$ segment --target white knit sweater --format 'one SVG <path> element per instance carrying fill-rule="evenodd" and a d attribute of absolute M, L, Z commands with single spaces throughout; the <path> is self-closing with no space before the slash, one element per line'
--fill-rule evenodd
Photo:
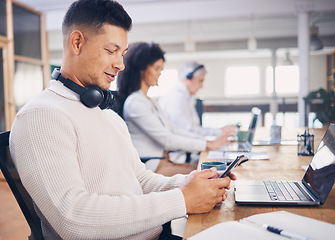
<path fill-rule="evenodd" d="M 51 86 L 36 97 L 22 108 L 17 115 L 12 127 L 10 139 L 10 151 L 19 173 L 21 180 L 40 211 L 44 234 L 47 239 L 157 239 L 161 231 L 161 225 L 173 219 L 186 215 L 186 208 L 182 192 L 177 186 L 186 178 L 182 174 L 169 178 L 158 175 L 146 170 L 133 146 L 126 126 L 122 119 L 111 110 L 102 110 L 98 108 L 87 108 L 78 100 L 78 95 L 65 87 L 59 81 L 51 81 Z"/>

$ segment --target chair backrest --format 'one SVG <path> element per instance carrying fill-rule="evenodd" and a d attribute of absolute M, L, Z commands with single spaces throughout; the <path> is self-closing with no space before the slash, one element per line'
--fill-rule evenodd
<path fill-rule="evenodd" d="M 201 127 L 202 125 L 202 118 L 204 110 L 203 101 L 202 99 L 198 98 L 196 100 L 195 106 L 199 119 Z"/>
<path fill-rule="evenodd" d="M 11 159 L 9 151 L 9 139 L 10 131 L 5 132 L 0 132 L 0 167 L 3 174 L 12 192 L 15 197 L 17 202 L 21 209 L 31 230 L 31 236 L 28 238 L 38 240 L 43 239 L 43 236 L 41 228 L 41 223 L 39 218 L 34 209 L 33 202 L 30 196 L 23 186 L 20 179 L 14 164 Z"/>
<path fill-rule="evenodd" d="M 112 105 L 112 110 L 116 112 L 122 119 L 123 117 L 123 108 L 124 102 L 125 100 L 121 97 L 119 95 L 117 92 L 118 91 L 111 91 L 114 98 L 113 107 Z"/>

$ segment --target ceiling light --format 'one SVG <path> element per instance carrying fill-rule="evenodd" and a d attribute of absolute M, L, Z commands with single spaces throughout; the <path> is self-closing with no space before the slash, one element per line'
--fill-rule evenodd
<path fill-rule="evenodd" d="M 196 49 L 195 42 L 191 36 L 189 36 L 185 39 L 184 46 L 184 51 L 189 52 L 194 52 Z"/>
<path fill-rule="evenodd" d="M 254 17 L 255 16 L 251 15 L 251 21 L 250 26 L 251 24 L 250 29 L 251 29 L 250 33 L 250 36 L 247 43 L 248 45 L 248 50 L 253 52 L 257 50 L 257 42 L 255 37 L 254 36 L 253 31 L 254 25 L 253 27 L 254 23 Z"/>
<path fill-rule="evenodd" d="M 323 49 L 323 44 L 318 35 L 318 27 L 316 26 L 311 26 L 310 31 L 310 50 L 313 51 L 319 50 Z"/>
<path fill-rule="evenodd" d="M 293 63 L 291 59 L 290 60 L 290 55 L 289 50 L 286 50 L 286 57 L 283 63 L 281 64 L 284 66 L 289 66 L 293 65 Z"/>
<path fill-rule="evenodd" d="M 189 20 L 187 24 L 187 31 L 188 33 L 186 38 L 184 42 L 184 51 L 187 52 L 194 52 L 196 49 L 196 45 L 194 40 L 192 36 L 192 22 Z"/>
<path fill-rule="evenodd" d="M 257 49 L 257 42 L 254 36 L 252 35 L 251 35 L 248 40 L 248 50 L 251 51 L 256 51 Z"/>

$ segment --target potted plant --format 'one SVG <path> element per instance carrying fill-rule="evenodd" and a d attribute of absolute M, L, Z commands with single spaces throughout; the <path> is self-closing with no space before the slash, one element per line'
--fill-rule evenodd
<path fill-rule="evenodd" d="M 316 115 L 313 121 L 313 122 L 317 119 L 324 125 L 335 121 L 335 94 L 334 90 L 326 91 L 325 89 L 321 88 L 319 90 L 313 91 L 308 94 L 304 99 L 306 104 L 320 103 L 317 106 L 316 113 Z"/>

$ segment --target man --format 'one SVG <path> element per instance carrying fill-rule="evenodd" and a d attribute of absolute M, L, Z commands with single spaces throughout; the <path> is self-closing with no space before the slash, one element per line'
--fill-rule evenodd
<path fill-rule="evenodd" d="M 53 76 L 60 81 L 53 80 L 48 88 L 24 106 L 17 115 L 12 126 L 10 141 L 10 151 L 24 186 L 32 197 L 41 220 L 42 228 L 45 239 L 158 239 L 162 231 L 162 225 L 174 219 L 182 217 L 187 214 L 209 212 L 215 204 L 225 199 L 230 182 L 229 178 L 220 179 L 216 169 L 192 173 L 188 176 L 178 175 L 168 178 L 146 170 L 131 142 L 127 127 L 121 118 L 111 110 L 102 110 L 105 106 L 105 99 L 108 94 L 107 90 L 119 71 L 124 69 L 123 58 L 128 46 L 127 38 L 131 25 L 131 19 L 120 4 L 109 0 L 78 0 L 71 5 L 63 20 L 63 38 L 64 52 L 61 70 Z M 104 104 L 99 101 L 92 101 L 102 96 Z M 237 179 L 233 174 L 229 176 L 232 180 Z"/>
<path fill-rule="evenodd" d="M 203 136 L 221 136 L 224 132 L 236 135 L 237 126 L 227 126 L 220 128 L 205 128 L 200 125 L 200 121 L 195 108 L 194 96 L 203 86 L 205 79 L 206 71 L 205 66 L 196 62 L 186 62 L 180 72 L 180 81 L 176 87 L 172 89 L 169 93 L 164 96 L 160 97 L 159 103 L 164 113 L 176 126 Z"/>

